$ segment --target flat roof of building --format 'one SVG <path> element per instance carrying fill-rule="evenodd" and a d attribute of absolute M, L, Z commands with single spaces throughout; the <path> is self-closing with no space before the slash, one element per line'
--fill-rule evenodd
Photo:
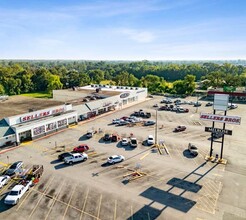
<path fill-rule="evenodd" d="M 51 99 L 34 98 L 18 95 L 16 96 L 11 96 L 7 99 L 9 100 L 1 101 L 0 104 L 0 119 L 21 114 L 28 113 L 31 109 L 35 111 L 64 104 L 64 102 L 59 101 L 55 101 Z"/>

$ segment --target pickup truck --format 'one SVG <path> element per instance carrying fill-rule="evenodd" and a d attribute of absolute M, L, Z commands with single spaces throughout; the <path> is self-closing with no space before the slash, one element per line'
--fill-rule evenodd
<path fill-rule="evenodd" d="M 64 163 L 72 165 L 73 163 L 85 161 L 88 159 L 88 155 L 85 153 L 73 153 L 71 156 L 67 157 L 64 158 Z"/>
<path fill-rule="evenodd" d="M 12 189 L 4 200 L 4 203 L 8 205 L 16 205 L 24 194 L 27 192 L 32 185 L 32 180 L 23 180 L 21 183 L 13 187 L 13 189 Z"/>

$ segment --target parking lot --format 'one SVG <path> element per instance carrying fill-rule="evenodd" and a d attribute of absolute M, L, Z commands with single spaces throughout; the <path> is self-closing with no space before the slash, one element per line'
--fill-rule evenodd
<path fill-rule="evenodd" d="M 179 113 L 168 111 L 158 111 L 152 105 L 159 103 L 163 97 L 157 96 L 152 99 L 138 104 L 71 127 L 58 133 L 35 141 L 24 143 L 17 149 L 0 154 L 0 165 L 3 170 L 6 164 L 22 160 L 27 167 L 33 164 L 44 164 L 44 174 L 39 183 L 30 189 L 15 207 L 7 206 L 3 203 L 6 194 L 16 181 L 12 180 L 0 190 L 1 197 L 0 206 L 0 219 L 7 219 L 134 219 L 241 219 L 246 218 L 245 196 L 239 194 L 245 194 L 245 187 L 246 164 L 244 160 L 246 149 L 241 147 L 246 130 L 244 124 L 246 106 L 240 105 L 238 109 L 229 110 L 227 115 L 237 115 L 242 117 L 242 124 L 238 126 L 226 125 L 228 129 L 233 130 L 233 136 L 225 136 L 225 143 L 224 158 L 228 160 L 227 165 L 209 162 L 204 159 L 209 153 L 210 147 L 210 133 L 204 131 L 204 126 L 211 126 L 212 122 L 199 121 L 199 112 L 205 112 L 212 113 L 212 107 L 205 107 L 204 101 L 199 109 L 190 105 L 184 106 L 189 109 L 189 113 Z M 67 165 L 57 160 L 57 156 L 64 151 L 70 151 L 75 147 L 85 142 L 90 148 L 87 153 L 89 157 L 87 161 L 71 165 Z M 157 125 L 145 126 L 141 124 L 118 126 L 111 123 L 113 119 L 129 116 L 140 109 L 151 113 L 151 118 L 142 120 L 157 120 Z M 129 146 L 121 146 L 120 142 L 106 142 L 102 139 L 105 133 L 112 134 L 116 132 L 122 137 L 136 137 L 138 141 L 137 149 Z M 164 142 L 165 148 L 159 150 L 143 144 L 149 134 L 154 136 L 157 130 L 157 142 Z M 108 156 L 119 154 L 125 156 L 125 161 L 112 165 L 106 164 Z M 199 150 L 197 157 L 192 156 L 187 149 L 189 143 L 195 144 Z M 187 130 L 176 133 L 172 131 L 179 125 L 185 125 Z M 92 129 L 97 131 L 90 140 L 86 138 L 87 131 Z M 213 155 L 220 153 L 220 145 L 215 142 Z M 136 172 L 143 174 L 131 182 L 132 174 Z"/>

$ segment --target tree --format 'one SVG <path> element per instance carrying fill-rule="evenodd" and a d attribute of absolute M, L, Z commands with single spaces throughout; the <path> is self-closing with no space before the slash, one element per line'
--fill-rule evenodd
<path fill-rule="evenodd" d="M 173 85 L 173 93 L 180 94 L 185 94 L 186 92 L 186 85 L 185 81 L 181 80 L 178 80 L 174 82 Z"/>
<path fill-rule="evenodd" d="M 3 85 L 1 83 L 0 85 L 0 95 L 5 94 L 5 90 Z"/>
<path fill-rule="evenodd" d="M 63 85 L 60 81 L 60 77 L 56 75 L 50 74 L 49 73 L 48 82 L 47 91 L 51 94 L 53 90 L 60 89 L 62 89 Z"/>
<path fill-rule="evenodd" d="M 192 94 L 194 92 L 196 84 L 195 83 L 195 76 L 193 75 L 186 75 L 184 79 L 185 88 L 186 88 L 185 94 Z"/>
<path fill-rule="evenodd" d="M 100 83 L 104 78 L 104 73 L 103 71 L 99 69 L 94 69 L 96 70 L 90 70 L 88 73 L 89 76 L 92 82 L 95 83 L 100 84 Z"/>

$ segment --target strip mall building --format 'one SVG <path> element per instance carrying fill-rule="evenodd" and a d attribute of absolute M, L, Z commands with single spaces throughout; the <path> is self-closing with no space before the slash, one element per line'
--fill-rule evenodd
<path fill-rule="evenodd" d="M 78 88 L 71 90 L 53 90 L 53 99 L 57 101 L 61 101 L 65 104 L 43 109 L 37 111 L 33 111 L 18 115 L 7 117 L 0 120 L 0 147 L 10 145 L 14 143 L 18 145 L 23 141 L 36 139 L 69 127 L 72 124 L 76 124 L 80 121 L 102 114 L 109 111 L 119 110 L 126 106 L 146 100 L 147 94 L 147 88 L 116 86 L 110 86 L 92 85 Z M 96 93 L 94 92 L 100 87 L 100 92 Z M 90 95 L 85 97 L 85 92 Z M 89 101 L 90 96 L 93 100 Z"/>

